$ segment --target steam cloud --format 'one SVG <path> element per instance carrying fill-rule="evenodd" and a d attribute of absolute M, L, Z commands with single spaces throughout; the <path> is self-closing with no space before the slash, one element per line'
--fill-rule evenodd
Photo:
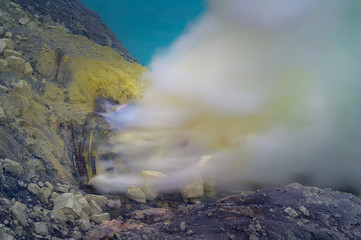
<path fill-rule="evenodd" d="M 223 1 L 209 0 L 209 10 L 166 52 L 155 57 L 151 66 L 151 72 L 144 77 L 150 81 L 150 85 L 137 107 L 119 116 L 109 115 L 124 126 L 112 141 L 115 151 L 123 156 L 130 173 L 116 176 L 100 175 L 93 180 L 94 185 L 105 191 L 124 191 L 129 184 L 142 184 L 138 174 L 142 170 L 161 171 L 169 176 L 165 183 L 159 180 L 158 187 L 165 190 L 178 188 L 194 177 L 216 177 L 218 186 L 229 186 L 233 183 L 249 183 L 263 185 L 286 184 L 293 181 L 325 187 L 341 188 L 346 186 L 361 190 L 361 66 L 361 2 L 356 0 L 229 0 Z M 200 156 L 209 154 L 215 156 L 202 167 L 197 166 Z"/>

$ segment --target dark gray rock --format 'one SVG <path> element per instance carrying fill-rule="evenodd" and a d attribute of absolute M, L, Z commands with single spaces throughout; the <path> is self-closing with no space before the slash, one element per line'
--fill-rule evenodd
<path fill-rule="evenodd" d="M 13 218 L 19 222 L 22 226 L 28 226 L 28 217 L 26 212 L 27 208 L 26 205 L 23 204 L 19 202 L 15 202 L 15 204 L 10 208 L 10 212 Z"/>
<path fill-rule="evenodd" d="M 155 213 L 159 213 L 160 209 L 153 208 L 141 211 L 145 217 L 140 217 L 139 211 L 134 211 L 125 222 L 110 222 L 103 226 L 99 226 L 87 233 L 84 239 L 101 239 L 116 231 L 120 239 L 142 239 L 145 234 L 150 239 L 222 239 L 253 240 L 260 239 L 274 240 L 291 239 L 295 240 L 332 239 L 336 240 L 361 239 L 361 201 L 353 195 L 346 193 L 335 192 L 329 189 L 321 189 L 314 187 L 305 187 L 298 184 L 292 184 L 285 187 L 270 188 L 251 193 L 247 192 L 242 192 L 228 196 L 217 201 L 213 200 L 207 203 L 181 206 L 173 214 L 172 220 L 167 223 L 156 221 L 160 217 Z M 188 212 L 182 211 L 189 208 Z"/>
<path fill-rule="evenodd" d="M 42 222 L 37 222 L 35 223 L 34 224 L 34 231 L 38 234 L 44 236 L 48 235 L 48 228 L 46 223 Z"/>
<path fill-rule="evenodd" d="M 132 57 L 131 57 L 128 51 L 115 36 L 113 32 L 104 24 L 98 14 L 88 8 L 79 0 L 72 0 L 68 1 L 62 0 L 38 0 L 35 4 L 33 0 L 12 0 L 19 4 L 25 10 L 35 15 L 36 14 L 40 16 L 43 20 L 43 22 L 50 24 L 55 23 L 61 24 L 70 30 L 71 33 L 84 36 L 93 41 L 103 46 L 109 46 L 118 52 L 128 61 L 133 62 L 140 62 Z"/>
<path fill-rule="evenodd" d="M 219 200 L 215 203 L 207 204 L 193 212 L 184 219 L 178 220 L 171 223 L 164 231 L 169 234 L 181 234 L 179 226 L 182 222 L 197 235 L 205 235 L 204 239 L 228 239 L 233 235 L 235 239 L 250 239 L 251 235 L 260 239 L 361 239 L 361 201 L 353 195 L 345 193 L 334 192 L 330 190 L 324 190 L 314 187 L 304 187 L 300 185 L 290 185 L 282 188 L 271 188 L 248 194 L 237 194 Z"/>

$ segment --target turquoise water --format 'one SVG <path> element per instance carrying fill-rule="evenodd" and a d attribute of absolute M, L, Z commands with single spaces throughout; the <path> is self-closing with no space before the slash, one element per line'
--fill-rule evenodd
<path fill-rule="evenodd" d="M 82 0 L 83 3 L 100 15 L 102 19 L 115 34 L 120 41 L 129 51 L 132 56 L 138 58 L 142 65 L 148 65 L 154 53 L 170 45 L 186 29 L 188 25 L 203 13 L 207 5 L 204 0 L 111 0 Z"/>

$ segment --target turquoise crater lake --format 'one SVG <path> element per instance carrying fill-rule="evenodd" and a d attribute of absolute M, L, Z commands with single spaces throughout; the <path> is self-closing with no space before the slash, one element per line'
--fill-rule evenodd
<path fill-rule="evenodd" d="M 195 20 L 204 12 L 206 5 L 205 0 L 155 0 L 151 1 L 147 0 L 82 0 L 83 3 L 91 9 L 99 14 L 105 24 L 107 24 L 121 42 L 128 50 L 132 56 L 139 59 L 142 65 L 147 66 L 150 62 L 153 55 L 157 52 L 167 47 L 182 34 L 190 23 Z"/>

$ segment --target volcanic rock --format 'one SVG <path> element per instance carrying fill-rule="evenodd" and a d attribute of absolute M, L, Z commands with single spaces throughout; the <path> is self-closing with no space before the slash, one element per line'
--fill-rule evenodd
<path fill-rule="evenodd" d="M 27 76 L 32 74 L 33 72 L 32 65 L 31 67 L 30 63 L 26 62 L 25 65 L 24 74 L 27 75 Z"/>
<path fill-rule="evenodd" d="M 103 213 L 99 214 L 93 214 L 90 216 L 90 220 L 93 221 L 98 224 L 102 223 L 102 221 L 108 221 L 110 220 L 110 216 L 109 213 Z"/>
<path fill-rule="evenodd" d="M 41 202 L 46 203 L 47 203 L 49 198 L 52 193 L 52 189 L 48 187 L 42 187 L 44 188 L 40 188 L 40 189 L 36 195 L 39 198 Z"/>
<path fill-rule="evenodd" d="M 0 39 L 0 53 L 1 55 L 4 51 L 6 47 L 6 41 L 5 43 L 4 39 Z"/>
<path fill-rule="evenodd" d="M 12 236 L 8 234 L 1 230 L 3 229 L 0 229 L 0 230 L 0 239 L 5 240 L 14 240 L 16 239 Z"/>
<path fill-rule="evenodd" d="M 29 21 L 29 19 L 27 18 L 21 18 L 20 20 L 19 18 L 19 23 L 23 25 L 26 25 Z"/>
<path fill-rule="evenodd" d="M 48 228 L 46 223 L 42 222 L 37 222 L 35 223 L 34 224 L 34 231 L 38 234 L 44 236 L 48 235 Z"/>
<path fill-rule="evenodd" d="M 40 192 L 40 188 L 37 184 L 31 183 L 29 183 L 27 188 L 28 190 L 29 191 L 33 194 L 35 195 L 38 194 L 39 190 Z"/>
<path fill-rule="evenodd" d="M 80 219 L 78 223 L 79 226 L 82 231 L 86 231 L 90 229 L 91 227 L 90 221 L 88 220 L 86 220 Z"/>
<path fill-rule="evenodd" d="M 6 60 L 2 59 L 0 59 L 0 72 L 5 71 L 7 68 L 8 64 Z"/>
<path fill-rule="evenodd" d="M 10 208 L 10 212 L 14 219 L 18 221 L 22 226 L 28 226 L 28 222 L 27 209 L 26 205 L 25 205 L 20 202 L 15 202 L 15 204 Z"/>
<path fill-rule="evenodd" d="M 157 198 L 159 194 L 156 188 L 150 183 L 145 183 L 141 188 L 141 189 L 143 192 L 145 196 L 146 200 L 151 201 L 155 200 Z"/>
<path fill-rule="evenodd" d="M 199 179 L 193 180 L 182 189 L 182 194 L 185 199 L 193 199 L 198 198 L 203 196 L 204 192 L 204 183 L 202 179 L 200 177 Z"/>
<path fill-rule="evenodd" d="M 24 9 L 28 11 L 33 15 L 38 15 L 42 18 L 45 25 L 54 25 L 56 24 L 65 26 L 72 34 L 79 35 L 84 35 L 95 42 L 103 46 L 108 46 L 114 49 L 128 61 L 134 62 L 138 62 L 138 60 L 131 57 L 129 53 L 115 36 L 113 32 L 104 24 L 99 16 L 94 12 L 90 10 L 80 1 L 63 2 L 62 0 L 42 1 L 38 1 L 34 4 L 33 0 L 13 0 L 17 3 Z"/>
<path fill-rule="evenodd" d="M 144 193 L 141 189 L 136 186 L 129 186 L 126 191 L 126 193 L 125 193 L 128 198 L 139 203 L 146 203 L 146 198 Z"/>
<path fill-rule="evenodd" d="M 14 50 L 8 49 L 7 48 L 4 52 L 4 57 L 14 56 L 17 57 L 22 58 L 22 54 Z"/>
<path fill-rule="evenodd" d="M 25 60 L 23 58 L 14 56 L 9 56 L 11 57 L 7 57 L 6 60 L 9 67 L 20 73 L 23 73 L 25 69 Z"/>
<path fill-rule="evenodd" d="M 105 196 L 92 194 L 88 194 L 86 195 L 85 196 L 86 200 L 89 202 L 93 200 L 98 206 L 99 204 L 99 207 L 103 209 L 107 204 L 108 199 Z"/>
<path fill-rule="evenodd" d="M 86 199 L 80 195 L 79 195 L 72 193 L 63 193 L 56 198 L 54 202 L 54 208 L 51 214 L 56 218 L 62 220 L 67 220 L 69 215 L 70 216 L 71 216 L 75 219 L 83 218 L 88 215 L 84 212 L 89 210 L 90 206 Z"/>
<path fill-rule="evenodd" d="M 4 49 L 9 49 L 13 50 L 15 47 L 15 46 L 14 42 L 10 39 L 4 38 L 6 39 L 2 39 L 6 44 L 6 48 Z"/>
<path fill-rule="evenodd" d="M 18 162 L 8 159 L 5 159 L 1 160 L 4 170 L 14 175 L 19 176 L 22 174 L 24 169 L 23 168 Z"/>

